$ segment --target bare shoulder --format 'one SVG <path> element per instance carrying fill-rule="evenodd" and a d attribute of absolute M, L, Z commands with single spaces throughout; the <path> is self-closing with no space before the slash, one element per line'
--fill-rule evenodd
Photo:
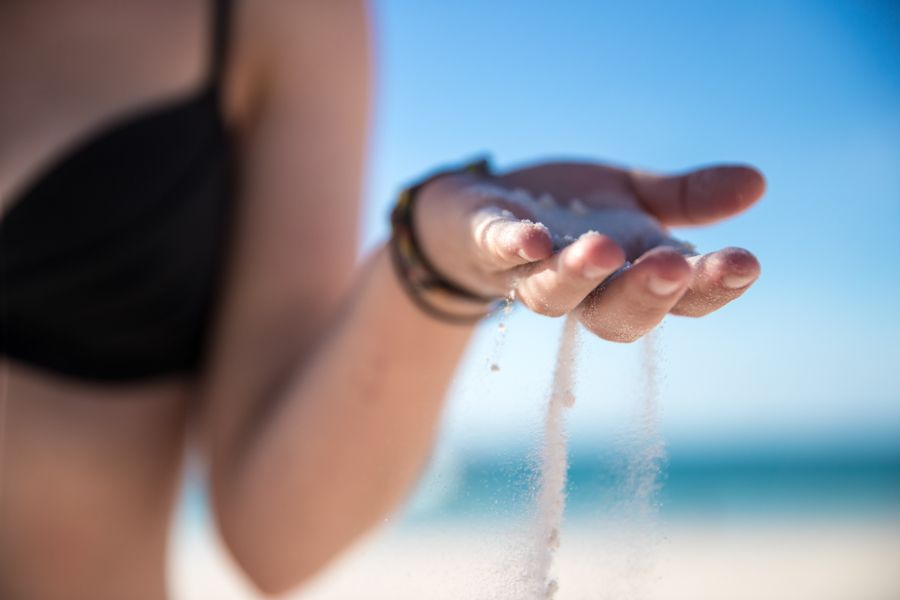
<path fill-rule="evenodd" d="M 349 34 L 361 32 L 360 27 L 365 27 L 368 10 L 365 2 L 361 0 L 258 0 L 250 1 L 244 0 L 237 3 L 237 7 L 246 26 L 256 32 L 265 35 L 256 41 L 274 46 L 293 42 L 301 45 L 311 38 L 327 38 L 339 31 L 343 31 Z"/>
<path fill-rule="evenodd" d="M 302 86 L 312 78 L 330 75 L 331 80 L 341 79 L 357 89 L 352 90 L 364 103 L 367 99 L 365 92 L 368 86 L 369 56 L 369 12 L 367 3 L 362 0 L 313 0 L 307 1 L 285 0 L 236 0 L 232 8 L 234 15 L 232 30 L 233 46 L 229 58 L 230 66 L 227 84 L 227 111 L 236 122 L 243 123 L 255 113 L 275 88 Z"/>
<path fill-rule="evenodd" d="M 319 291 L 335 276 L 344 281 L 355 256 L 355 229 L 368 122 L 370 80 L 368 16 L 365 4 L 358 0 L 244 0 L 235 2 L 232 61 L 226 83 L 228 108 L 234 107 L 240 146 L 242 182 L 238 250 L 242 255 L 259 250 L 266 257 L 257 261 L 256 274 L 281 274 L 283 267 L 325 263 L 321 279 L 307 274 L 302 280 Z M 320 255 L 328 249 L 327 259 Z"/>
<path fill-rule="evenodd" d="M 204 385 L 215 456 L 232 446 L 249 415 L 278 380 L 294 367 L 298 357 L 311 355 L 316 337 L 333 318 L 352 284 L 368 123 L 370 57 L 366 6 L 362 2 L 339 0 L 245 0 L 236 2 L 226 92 L 227 106 L 238 134 L 239 185 L 233 248 L 214 335 L 213 352 Z"/>

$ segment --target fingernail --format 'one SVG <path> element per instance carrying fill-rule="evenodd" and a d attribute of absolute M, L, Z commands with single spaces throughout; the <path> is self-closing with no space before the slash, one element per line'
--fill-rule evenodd
<path fill-rule="evenodd" d="M 734 274 L 725 274 L 722 278 L 721 282 L 724 287 L 732 289 L 738 289 L 747 286 L 754 280 L 756 276 L 752 274 L 746 274 L 742 275 Z"/>
<path fill-rule="evenodd" d="M 648 279 L 648 286 L 651 292 L 659 296 L 667 296 L 671 294 L 676 290 L 681 287 L 682 283 L 678 281 L 674 281 L 658 277 L 652 276 Z"/>
<path fill-rule="evenodd" d="M 519 256 L 523 259 L 529 262 L 533 262 L 539 259 L 535 257 L 532 257 L 526 252 L 524 248 L 520 248 L 517 252 L 518 256 Z"/>
<path fill-rule="evenodd" d="M 582 271 L 584 277 L 588 279 L 598 279 L 605 276 L 609 273 L 610 270 L 588 263 L 583 266 Z"/>

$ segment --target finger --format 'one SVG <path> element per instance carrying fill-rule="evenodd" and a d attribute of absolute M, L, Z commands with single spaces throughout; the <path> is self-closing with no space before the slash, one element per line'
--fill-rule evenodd
<path fill-rule="evenodd" d="M 543 315 L 560 316 L 569 312 L 579 305 L 592 290 L 624 264 L 625 257 L 621 248 L 608 237 L 592 232 L 583 235 L 576 241 L 544 261 L 527 267 L 527 273 L 516 285 L 518 299 L 528 308 Z"/>
<path fill-rule="evenodd" d="M 727 165 L 700 169 L 684 174 L 670 176 L 634 171 L 628 173 L 635 193 L 643 205 L 666 225 L 704 224 L 714 222 L 741 212 L 750 206 L 762 196 L 766 186 L 765 179 L 759 171 L 752 167 L 740 165 Z"/>
<path fill-rule="evenodd" d="M 621 342 L 630 342 L 639 338 L 657 325 L 680 299 L 691 279 L 691 269 L 686 259 L 672 248 L 656 248 L 646 253 L 628 269 L 607 285 L 591 294 L 578 308 L 578 316 L 587 329 L 606 340 Z"/>
<path fill-rule="evenodd" d="M 525 218 L 499 206 L 493 205 L 478 209 L 472 216 L 471 225 L 473 239 L 487 268 L 493 270 L 506 270 L 526 263 L 533 262 L 546 258 L 552 253 L 552 241 L 550 233 L 545 226 Z"/>
<path fill-rule="evenodd" d="M 672 310 L 673 314 L 696 317 L 705 315 L 718 309 L 743 294 L 760 275 L 760 265 L 756 258 L 748 251 L 738 248 L 727 248 L 717 252 L 687 259 L 693 270 L 693 277 L 686 292 Z"/>

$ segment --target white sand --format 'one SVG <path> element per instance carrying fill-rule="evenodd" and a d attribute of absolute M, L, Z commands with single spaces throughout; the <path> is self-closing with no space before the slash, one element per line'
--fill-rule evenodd
<path fill-rule="evenodd" d="M 646 597 L 651 600 L 895 600 L 900 597 L 900 517 L 893 519 L 862 521 L 786 518 L 782 520 L 677 522 L 662 524 L 664 538 L 653 573 L 648 576 Z M 290 600 L 452 600 L 502 597 L 494 583 L 503 581 L 503 573 L 495 573 L 508 549 L 504 533 L 486 530 L 470 523 L 462 527 L 416 531 L 385 531 L 364 541 L 304 589 L 289 596 Z M 630 600 L 627 590 L 621 588 L 630 568 L 620 551 L 631 535 L 631 531 L 577 522 L 564 531 L 565 541 L 556 559 L 562 585 L 557 600 Z M 258 597 L 244 586 L 208 534 L 182 534 L 176 537 L 172 574 L 174 600 L 250 600 Z"/>
<path fill-rule="evenodd" d="M 560 543 L 560 533 L 566 501 L 565 491 L 568 465 L 567 442 L 564 420 L 564 410 L 575 403 L 574 385 L 579 325 L 576 317 L 569 315 L 565 319 L 561 334 L 554 376 L 546 413 L 539 469 L 540 480 L 536 500 L 534 529 L 530 541 L 532 547 L 527 560 L 526 568 L 525 597 L 529 600 L 553 599 L 558 588 L 558 580 L 552 574 L 553 560 Z"/>

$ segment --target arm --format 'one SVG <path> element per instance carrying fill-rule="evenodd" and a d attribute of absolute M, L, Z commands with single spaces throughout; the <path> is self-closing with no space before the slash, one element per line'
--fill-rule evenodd
<path fill-rule="evenodd" d="M 243 183 L 236 250 L 218 326 L 214 353 L 204 384 L 203 424 L 217 521 L 232 555 L 265 592 L 283 591 L 309 576 L 390 510 L 410 487 L 430 448 L 445 390 L 471 329 L 446 325 L 424 316 L 403 294 L 383 248 L 353 273 L 357 208 L 365 141 L 368 74 L 364 9 L 352 2 L 262 2 L 242 4 L 257 13 L 237 20 L 253 30 L 243 56 L 263 75 L 242 114 Z M 673 249 L 639 247 L 633 240 L 666 240 L 664 223 L 709 222 L 743 210 L 762 193 L 761 177 L 744 167 L 707 169 L 674 178 L 637 174 L 599 165 L 562 163 L 519 169 L 494 180 L 497 186 L 585 199 L 600 233 L 588 235 L 555 253 L 547 229 L 521 219 L 541 216 L 497 193 L 476 192 L 479 183 L 463 176 L 443 178 L 423 190 L 415 224 L 429 259 L 459 284 L 484 294 L 503 293 L 513 285 L 525 305 L 542 314 L 559 315 L 576 309 L 585 326 L 606 340 L 633 341 L 671 312 L 700 316 L 739 296 L 758 275 L 758 265 L 751 254 L 733 248 L 688 261 Z M 596 286 L 621 266 L 627 256 L 635 265 L 600 292 Z M 572 214 L 562 205 L 547 216 Z"/>
<path fill-rule="evenodd" d="M 266 402 L 265 411 L 226 438 L 220 438 L 213 474 L 217 511 L 222 532 L 237 560 L 263 590 L 278 593 L 314 572 L 395 506 L 412 484 L 431 445 L 446 386 L 469 336 L 470 327 L 447 326 L 422 315 L 397 285 L 387 253 L 379 250 L 363 269 L 351 298 L 310 353 L 267 398 L 259 387 L 242 398 Z M 233 376 L 213 401 L 232 400 L 237 408 Z"/>
<path fill-rule="evenodd" d="M 394 506 L 412 483 L 430 447 L 444 391 L 471 331 L 469 327 L 449 326 L 425 317 L 408 301 L 394 277 L 387 254 L 381 249 L 352 277 L 366 128 L 368 65 L 364 9 L 355 2 L 302 3 L 245 3 L 239 24 L 254 31 L 238 38 L 266 41 L 242 50 L 267 76 L 242 133 L 242 179 L 236 249 L 217 332 L 214 356 L 204 383 L 203 422 L 217 522 L 231 552 L 257 585 L 270 593 L 282 590 L 307 577 Z"/>

